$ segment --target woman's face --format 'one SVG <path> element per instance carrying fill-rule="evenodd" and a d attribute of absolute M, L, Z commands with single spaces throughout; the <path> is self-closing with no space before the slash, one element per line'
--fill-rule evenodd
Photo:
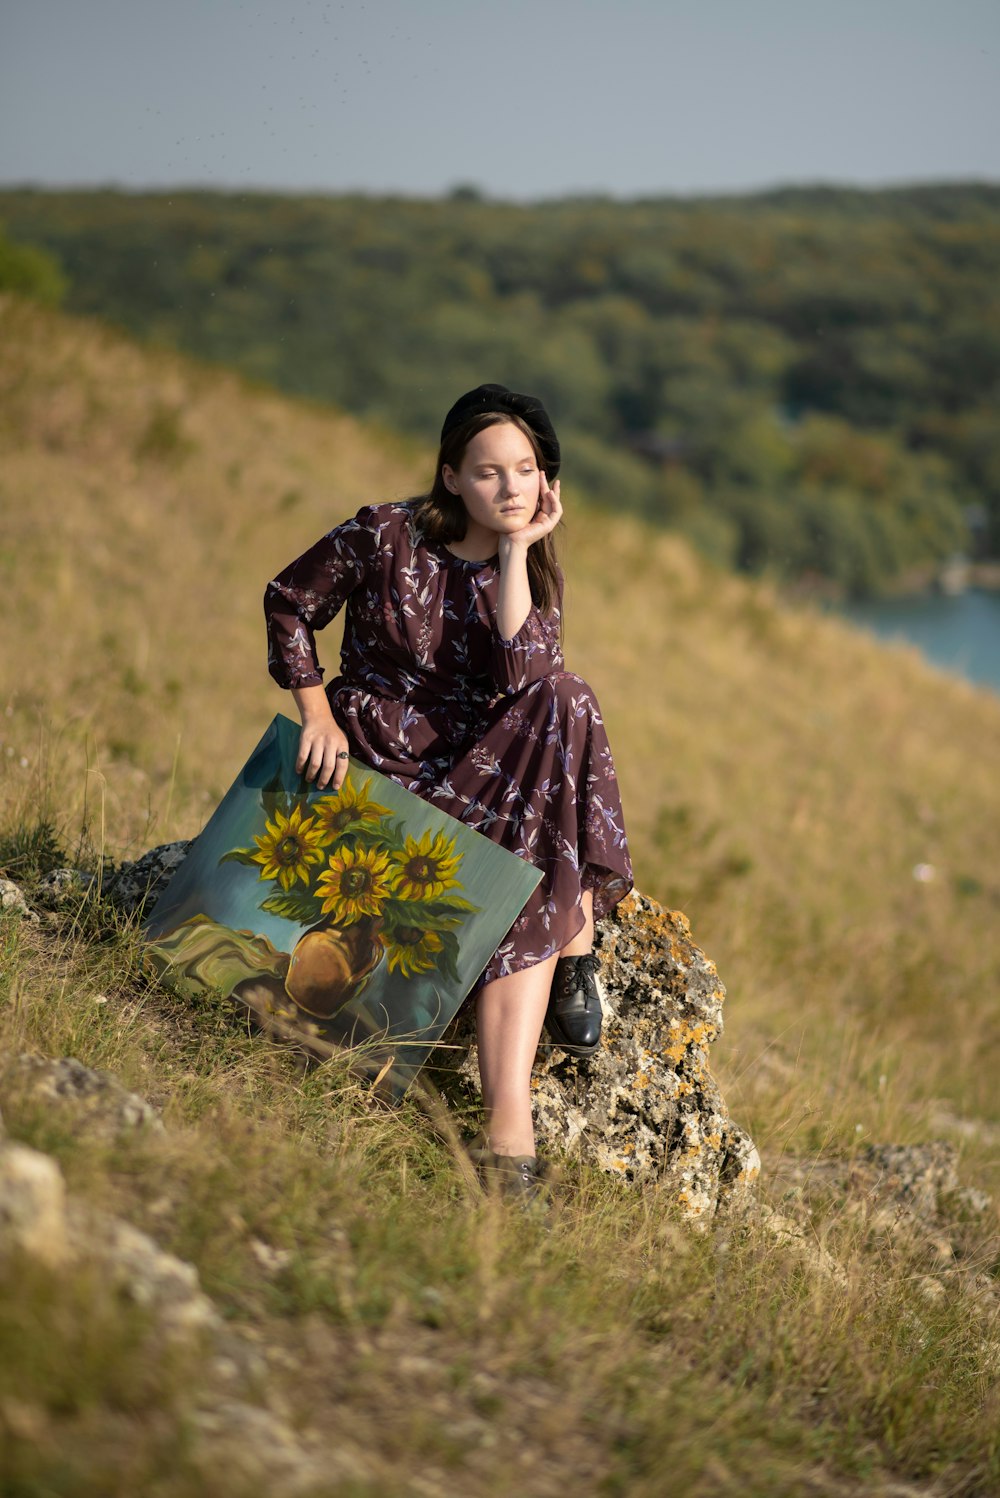
<path fill-rule="evenodd" d="M 449 491 L 461 497 L 472 522 L 498 534 L 511 534 L 528 525 L 534 517 L 539 502 L 540 474 L 533 448 L 527 436 L 511 422 L 494 423 L 477 434 L 469 443 L 457 471 L 445 463 L 442 468 L 442 478 Z"/>

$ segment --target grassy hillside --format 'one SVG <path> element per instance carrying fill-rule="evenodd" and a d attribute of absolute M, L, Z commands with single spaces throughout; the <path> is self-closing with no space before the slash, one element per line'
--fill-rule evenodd
<path fill-rule="evenodd" d="M 932 671 L 906 650 L 887 651 L 835 621 L 779 608 L 768 592 L 707 568 L 681 544 L 623 516 L 579 510 L 568 493 L 566 536 L 568 661 L 594 685 L 611 726 L 640 888 L 686 911 L 732 987 L 740 1013 L 728 1043 L 747 1052 L 786 1031 L 789 1052 L 810 1054 L 818 1023 L 861 1046 L 871 1065 L 883 1035 L 904 1036 L 922 1083 L 988 1110 L 996 1105 L 974 1061 L 992 1039 L 983 1012 L 998 974 L 996 837 L 1000 812 L 1000 702 Z M 2 310 L 3 566 L 6 603 L 3 786 L 6 803 L 34 805 L 41 789 L 70 841 L 82 824 L 117 857 L 198 829 L 274 710 L 294 711 L 266 674 L 259 597 L 273 571 L 362 502 L 409 494 L 423 485 L 431 455 L 324 410 L 312 410 L 166 355 L 153 357 L 96 327 L 7 301 Z M 328 667 L 337 661 L 337 624 L 321 640 Z M 917 863 L 931 863 L 938 875 L 929 885 L 912 878 Z"/>
<path fill-rule="evenodd" d="M 1000 269 L 1000 189 L 967 182 L 880 190 L 822 190 L 621 202 L 590 198 L 517 205 L 461 195 L 445 200 L 248 193 L 0 190 L 0 218 L 21 256 L 33 245 L 55 255 L 67 278 L 69 310 L 106 319 L 142 340 L 217 361 L 292 394 L 333 402 L 364 418 L 403 424 L 418 436 L 431 429 L 457 392 L 489 377 L 542 394 L 566 439 L 566 480 L 685 533 L 712 557 L 751 572 L 826 579 L 826 586 L 860 592 L 912 582 L 956 551 L 1000 552 L 1000 328 L 994 291 Z M 0 288 L 24 289 L 23 270 L 6 283 L 0 238 Z"/>
<path fill-rule="evenodd" d="M 32 931 L 4 919 L 2 1042 L 110 1067 L 166 1109 L 169 1138 L 95 1148 L 25 1103 L 4 1104 L 10 1132 L 58 1155 L 71 1186 L 135 1221 L 194 1264 L 226 1316 L 282 1352 L 271 1371 L 300 1424 L 342 1429 L 373 1458 L 368 1483 L 329 1491 L 504 1493 L 515 1438 L 527 1492 L 556 1492 L 570 1476 L 590 1492 L 661 1494 L 667 1471 L 691 1493 L 884 1492 L 891 1479 L 942 1480 L 948 1493 L 989 1493 L 1000 1480 L 995 1391 L 996 1314 L 949 1287 L 932 1303 L 919 1289 L 934 1263 L 832 1200 L 813 1226 L 842 1277 L 825 1278 L 758 1225 L 695 1243 L 647 1197 L 571 1171 L 568 1201 L 550 1235 L 467 1202 L 450 1152 L 411 1105 L 398 1117 L 379 1116 L 334 1068 L 307 1077 L 210 1008 L 186 1014 L 138 982 L 133 943 L 80 917 Z M 997 1043 L 1000 1036 L 999 701 L 812 613 L 784 608 L 763 588 L 712 570 L 678 540 L 577 504 L 567 492 L 568 662 L 596 688 L 616 753 L 639 888 L 686 913 L 729 988 L 728 1029 L 714 1064 L 729 1105 L 763 1150 L 766 1195 L 784 1158 L 849 1159 L 866 1141 L 944 1138 L 962 1147 L 962 1178 L 996 1191 Z M 5 607 L 0 713 L 1 865 L 27 878 L 45 826 L 69 854 L 123 856 L 198 830 L 274 711 L 291 707 L 265 673 L 259 594 L 275 568 L 364 501 L 410 494 L 425 481 L 430 453 L 326 410 L 296 404 L 168 354 L 152 355 L 97 327 L 7 299 L 0 303 L 0 561 Z M 34 1347 L 19 1399 L 44 1406 L 53 1362 L 66 1361 L 67 1407 L 38 1417 L 61 1452 L 75 1429 L 84 1471 L 144 1472 L 131 1488 L 169 1496 L 213 1490 L 163 1476 L 186 1378 L 157 1372 L 128 1401 L 113 1382 L 86 1403 L 72 1284 L 55 1297 L 32 1279 L 23 1314 L 6 1316 L 0 1336 L 15 1363 Z M 995 1214 L 963 1227 L 958 1207 L 947 1231 L 990 1285 L 996 1274 Z M 14 1429 L 23 1493 L 118 1491 L 36 1474 Z M 291 1254 L 280 1274 L 249 1250 L 250 1237 Z M 439 1475 L 411 1490 L 407 1453 Z M 113 1317 L 96 1304 L 94 1337 L 112 1339 Z M 325 664 L 336 661 L 336 625 L 322 639 Z M 142 1433 L 155 1408 L 164 1449 Z"/>

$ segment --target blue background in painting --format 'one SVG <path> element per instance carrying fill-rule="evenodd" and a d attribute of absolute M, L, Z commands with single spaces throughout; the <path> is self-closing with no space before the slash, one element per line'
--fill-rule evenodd
<path fill-rule="evenodd" d="M 379 1025 L 397 1033 L 410 1033 L 450 1018 L 492 956 L 541 877 L 540 870 L 353 759 L 348 770 L 355 789 L 372 779 L 369 797 L 405 821 L 406 835 L 418 838 L 427 830 L 443 830 L 464 858 L 460 870 L 461 894 L 479 909 L 458 928 L 458 990 L 438 973 L 403 978 L 381 961 L 359 1001 Z M 231 849 L 253 847 L 253 835 L 263 833 L 265 820 L 259 793 L 280 771 L 281 787 L 295 794 L 305 785 L 295 768 L 300 728 L 280 714 L 273 721 L 144 923 L 147 936 L 155 940 L 200 913 L 229 928 L 264 935 L 277 949 L 290 952 L 306 927 L 260 909 L 260 902 L 277 887 L 244 864 L 218 862 Z M 309 790 L 310 803 L 331 794 Z"/>

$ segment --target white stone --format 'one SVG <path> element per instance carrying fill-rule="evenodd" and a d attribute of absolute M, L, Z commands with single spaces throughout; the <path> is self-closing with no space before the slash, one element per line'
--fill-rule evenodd
<path fill-rule="evenodd" d="M 65 1184 L 58 1164 L 45 1154 L 17 1143 L 7 1143 L 0 1147 L 0 1253 L 19 1250 L 49 1267 L 58 1268 L 71 1256 L 67 1234 Z"/>
<path fill-rule="evenodd" d="M 11 913 L 36 924 L 39 919 L 38 915 L 31 910 L 19 886 L 11 880 L 4 878 L 0 878 L 0 911 Z"/>

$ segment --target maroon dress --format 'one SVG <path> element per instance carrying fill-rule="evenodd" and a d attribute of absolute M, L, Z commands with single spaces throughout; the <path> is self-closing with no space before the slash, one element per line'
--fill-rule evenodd
<path fill-rule="evenodd" d="M 332 530 L 269 583 L 265 594 L 270 673 L 286 689 L 322 683 L 313 635 L 347 605 L 340 674 L 325 689 L 354 757 L 543 870 L 543 878 L 475 986 L 536 964 L 565 946 L 584 924 L 581 891 L 593 889 L 595 916 L 602 916 L 632 888 L 632 872 L 613 760 L 597 701 L 584 679 L 565 671 L 559 640 L 559 608 L 546 617 L 533 605 L 523 626 L 509 641 L 500 636 L 496 623 L 500 560 L 468 561 L 420 535 L 413 510 L 403 502 L 364 506 L 354 518 Z"/>

